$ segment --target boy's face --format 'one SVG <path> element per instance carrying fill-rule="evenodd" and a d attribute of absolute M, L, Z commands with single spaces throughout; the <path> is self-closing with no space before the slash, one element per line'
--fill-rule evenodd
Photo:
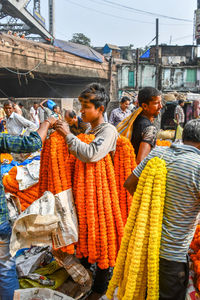
<path fill-rule="evenodd" d="M 149 116 L 157 117 L 160 112 L 160 110 L 161 110 L 163 106 L 162 105 L 162 100 L 161 96 L 156 96 L 158 97 L 152 97 L 152 99 L 148 104 L 144 103 L 142 104 L 143 110 L 147 112 Z"/>
<path fill-rule="evenodd" d="M 84 99 L 79 99 L 79 100 L 81 104 L 81 110 L 82 119 L 84 122 L 88 122 L 90 123 L 94 121 L 100 117 L 101 115 L 102 117 L 102 107 L 96 108 L 95 109 L 95 105 L 88 100 Z"/>

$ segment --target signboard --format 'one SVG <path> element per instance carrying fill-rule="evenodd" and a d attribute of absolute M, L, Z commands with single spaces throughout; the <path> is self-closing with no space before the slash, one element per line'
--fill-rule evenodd
<path fill-rule="evenodd" d="M 198 10 L 195 10 L 195 37 L 196 39 L 200 39 L 200 9 L 196 9 Z"/>
<path fill-rule="evenodd" d="M 45 19 L 35 10 L 34 9 L 33 14 L 34 18 L 42 25 L 45 27 Z"/>

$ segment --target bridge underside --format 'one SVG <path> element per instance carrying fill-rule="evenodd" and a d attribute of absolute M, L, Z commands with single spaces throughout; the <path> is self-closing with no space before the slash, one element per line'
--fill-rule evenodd
<path fill-rule="evenodd" d="M 43 97 L 54 98 L 76 98 L 84 88 L 87 85 L 93 82 L 98 82 L 102 84 L 108 88 L 109 85 L 107 80 L 103 79 L 95 78 L 89 78 L 66 76 L 48 76 L 48 74 L 39 74 L 35 73 L 30 75 L 23 76 L 3 71 L 5 70 L 0 69 L 0 98 L 11 97 L 9 96 L 20 97 L 38 97 L 45 98 Z"/>
<path fill-rule="evenodd" d="M 109 65 L 107 62 L 99 63 L 79 57 L 69 53 L 67 53 L 58 48 L 44 44 L 32 42 L 8 35 L 0 35 L 0 97 L 3 98 L 6 96 L 25 97 L 77 97 L 84 86 L 92 82 L 100 82 L 108 86 L 109 84 Z"/>

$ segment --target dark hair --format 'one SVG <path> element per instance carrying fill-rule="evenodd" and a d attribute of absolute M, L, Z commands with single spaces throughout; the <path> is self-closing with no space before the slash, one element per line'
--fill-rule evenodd
<path fill-rule="evenodd" d="M 131 102 L 130 101 L 130 99 L 126 96 L 122 97 L 122 99 L 120 101 L 120 103 L 125 103 L 127 101 Z"/>
<path fill-rule="evenodd" d="M 184 103 L 184 100 L 178 100 L 178 104 L 180 105 L 180 104 Z"/>
<path fill-rule="evenodd" d="M 65 113 L 65 117 L 67 113 L 69 117 L 72 118 L 76 117 L 76 113 L 72 110 L 66 110 Z"/>
<path fill-rule="evenodd" d="M 183 143 L 184 141 L 199 142 L 200 144 L 200 119 L 194 119 L 189 121 L 188 121 L 184 127 L 183 132 L 183 136 L 182 134 Z"/>
<path fill-rule="evenodd" d="M 18 105 L 20 106 L 24 106 L 20 101 Z"/>
<path fill-rule="evenodd" d="M 8 97 L 8 100 L 13 102 L 14 104 L 15 102 L 15 97 Z"/>
<path fill-rule="evenodd" d="M 57 108 L 58 106 L 59 105 L 54 105 L 53 108 L 53 110 Z"/>
<path fill-rule="evenodd" d="M 32 104 L 38 104 L 36 101 Z"/>
<path fill-rule="evenodd" d="M 104 106 L 105 110 L 110 99 L 104 87 L 101 85 L 97 83 L 93 83 L 86 87 L 86 89 L 82 92 L 81 93 L 79 97 L 79 100 L 84 99 L 88 100 L 92 103 L 93 103 L 96 109 L 102 105 Z"/>
<path fill-rule="evenodd" d="M 139 106 L 142 106 L 142 103 L 150 104 L 148 103 L 153 100 L 152 97 L 156 97 L 161 95 L 161 92 L 157 89 L 153 87 L 145 87 L 139 91 L 138 96 L 138 100 Z"/>
<path fill-rule="evenodd" d="M 4 107 L 10 105 L 12 105 L 13 108 L 15 103 L 10 100 L 6 100 L 4 103 Z"/>

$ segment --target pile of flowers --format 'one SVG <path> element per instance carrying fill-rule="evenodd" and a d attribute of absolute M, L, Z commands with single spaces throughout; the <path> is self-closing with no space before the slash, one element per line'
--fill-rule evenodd
<path fill-rule="evenodd" d="M 190 256 L 193 262 L 194 268 L 194 270 L 196 274 L 197 278 L 196 282 L 196 286 L 200 292 L 200 225 L 197 225 L 195 233 L 192 241 L 190 245 L 190 249 L 194 251 L 193 252 Z"/>
<path fill-rule="evenodd" d="M 15 166 L 10 170 L 8 174 L 4 175 L 3 180 L 3 184 L 6 192 L 10 193 L 19 198 L 19 199 L 21 206 L 21 210 L 23 211 L 37 199 L 39 198 L 39 187 L 38 183 L 32 186 L 27 189 L 23 190 L 19 190 L 19 185 L 17 179 L 16 181 L 17 171 L 17 167 Z"/>
<path fill-rule="evenodd" d="M 165 194 L 166 178 L 166 170 L 165 161 L 157 157 L 155 157 L 148 162 L 139 179 L 136 191 L 134 194 L 130 212 L 125 226 L 125 230 L 118 255 L 112 279 L 111 280 L 106 294 L 109 299 L 112 299 L 115 290 L 118 286 L 118 299 L 128 300 L 132 299 L 136 300 L 137 299 L 159 299 L 159 252 L 162 226 L 163 210 Z"/>
<path fill-rule="evenodd" d="M 93 163 L 84 163 L 69 153 L 67 145 L 63 137 L 55 131 L 46 142 L 43 148 L 41 156 L 41 164 L 39 186 L 39 193 L 41 196 L 46 189 L 55 194 L 67 189 L 72 188 L 78 217 L 79 227 L 79 240 L 76 246 L 76 253 L 79 258 L 84 257 L 88 257 L 88 261 L 91 263 L 97 262 L 99 267 L 104 269 L 114 265 L 124 231 L 124 224 L 126 221 L 132 198 L 125 190 L 123 186 L 125 179 L 129 176 L 136 165 L 134 151 L 128 139 L 120 137 L 117 142 L 117 147 L 113 162 L 110 153 L 100 161 Z M 78 138 L 85 143 L 91 143 L 95 137 L 94 135 L 79 134 Z M 73 245 L 62 248 L 62 252 L 73 253 Z M 124 216 L 122 221 L 122 215 Z"/>
<path fill-rule="evenodd" d="M 8 153 L 1 153 L 1 164 L 5 162 L 6 160 L 6 163 L 11 163 L 11 162 L 13 159 L 12 155 Z"/>
<path fill-rule="evenodd" d="M 83 163 L 69 152 L 65 139 L 58 132 L 54 132 L 50 136 L 44 143 L 41 155 L 41 159 L 39 183 L 34 188 L 38 188 L 34 198 L 29 197 L 25 205 L 16 179 L 16 168 L 11 169 L 8 177 L 4 176 L 4 181 L 5 189 L 18 196 L 24 209 L 47 191 L 57 194 L 68 189 L 72 188 L 76 207 L 79 225 L 79 239 L 78 243 L 61 248 L 62 251 L 70 254 L 74 253 L 76 246 L 76 253 L 79 258 L 87 256 L 90 263 L 97 262 L 99 267 L 103 269 L 114 266 L 124 231 L 124 224 L 126 223 L 132 200 L 132 197 L 123 187 L 124 182 L 136 166 L 134 150 L 129 140 L 124 137 L 119 137 L 114 158 L 109 154 L 98 162 L 92 163 Z M 77 137 L 87 144 L 92 142 L 95 136 L 82 134 Z M 30 188 L 25 191 L 30 193 Z"/>

